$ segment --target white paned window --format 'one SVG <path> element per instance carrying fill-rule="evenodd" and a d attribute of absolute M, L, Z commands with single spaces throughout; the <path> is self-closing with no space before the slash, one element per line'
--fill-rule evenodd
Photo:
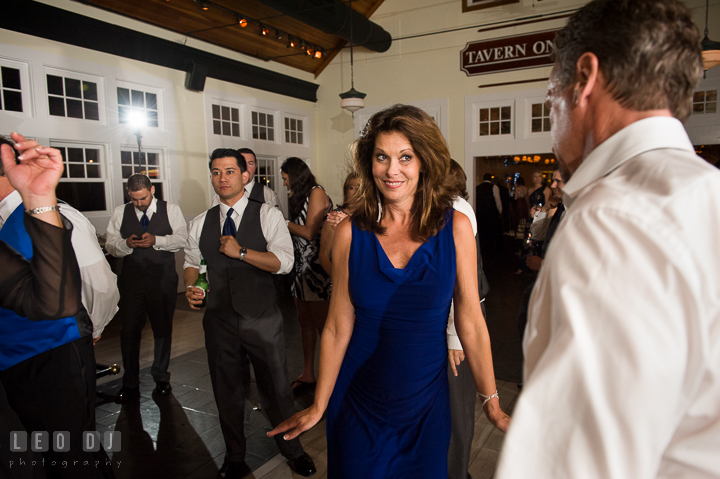
<path fill-rule="evenodd" d="M 100 96 L 98 82 L 86 77 L 70 73 L 56 72 L 46 74 L 46 81 L 48 96 L 49 115 L 54 116 L 100 121 Z"/>
<path fill-rule="evenodd" d="M 160 108 L 159 95 L 157 91 L 147 91 L 141 87 L 119 83 L 117 89 L 118 115 L 119 123 L 131 123 L 138 117 L 147 127 L 159 127 L 159 120 Z"/>
<path fill-rule="evenodd" d="M 478 112 L 479 114 L 478 134 L 480 137 L 487 136 L 512 135 L 512 106 L 499 106 L 497 107 L 480 108 Z"/>
<path fill-rule="evenodd" d="M 240 137 L 240 115 L 239 108 L 216 104 L 212 104 L 213 129 L 213 133 L 218 135 Z"/>
<path fill-rule="evenodd" d="M 304 129 L 303 120 L 294 118 L 285 117 L 285 142 L 295 144 L 304 144 Z"/>
<path fill-rule="evenodd" d="M 533 103 L 531 106 L 531 133 L 551 132 L 551 124 L 549 114 L 550 114 L 549 107 L 544 103 Z"/>
<path fill-rule="evenodd" d="M 708 114 L 717 112 L 717 90 L 710 90 L 706 91 L 696 91 L 693 96 L 693 109 L 692 114 Z"/>
<path fill-rule="evenodd" d="M 56 190 L 58 198 L 65 201 L 78 210 L 83 212 L 107 210 L 107 177 L 105 169 L 104 146 L 97 145 L 51 142 L 51 146 L 59 150 L 62 156 L 64 169 L 62 176 Z"/>
<path fill-rule="evenodd" d="M 258 183 L 268 186 L 271 189 L 277 192 L 277 188 L 278 184 L 276 174 L 277 162 L 277 158 L 269 157 L 265 157 L 257 156 L 255 178 Z"/>
<path fill-rule="evenodd" d="M 155 189 L 155 196 L 159 199 L 164 199 L 164 189 L 165 178 L 163 174 L 163 154 L 162 150 L 150 149 L 143 149 L 142 154 L 135 149 L 122 147 L 121 150 L 121 175 L 123 180 L 122 184 L 123 194 L 126 202 L 131 201 L 126 191 L 127 179 L 134 174 L 144 174 L 150 179 Z"/>
<path fill-rule="evenodd" d="M 7 111 L 23 112 L 22 84 L 21 79 L 21 69 L 8 66 L 0 66 L 0 88 L 2 92 L 0 96 L 0 109 Z"/>
<path fill-rule="evenodd" d="M 252 138 L 255 139 L 271 141 L 275 141 L 274 120 L 273 114 L 256 111 L 252 111 L 251 116 L 252 134 Z"/>

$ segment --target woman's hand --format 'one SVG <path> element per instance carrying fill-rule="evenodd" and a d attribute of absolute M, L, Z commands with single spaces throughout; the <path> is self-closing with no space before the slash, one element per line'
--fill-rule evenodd
<path fill-rule="evenodd" d="M 337 210 L 329 213 L 326 220 L 332 228 L 334 230 L 341 221 L 349 215 L 339 210 Z"/>
<path fill-rule="evenodd" d="M 511 418 L 501 410 L 498 398 L 493 398 L 482 407 L 489 422 L 503 433 L 507 433 L 510 423 Z"/>
<path fill-rule="evenodd" d="M 304 432 L 310 429 L 318 423 L 322 417 L 322 411 L 319 411 L 314 405 L 302 411 L 297 413 L 287 420 L 283 422 L 267 434 L 270 438 L 280 433 L 285 433 L 282 438 L 285 440 L 292 440 Z"/>
<path fill-rule="evenodd" d="M 45 206 L 52 206 L 56 204 L 55 193 L 55 188 L 58 183 L 63 171 L 63 163 L 61 153 L 56 149 L 39 146 L 37 142 L 29 140 L 16 133 L 12 133 L 12 138 L 16 143 L 15 148 L 21 153 L 19 165 L 15 163 L 14 154 L 6 144 L 2 149 L 2 158 L 5 175 L 13 186 L 21 195 L 26 209 L 30 209 Z"/>

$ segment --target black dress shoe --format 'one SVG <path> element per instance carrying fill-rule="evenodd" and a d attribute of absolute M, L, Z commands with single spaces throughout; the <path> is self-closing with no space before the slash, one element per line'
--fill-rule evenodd
<path fill-rule="evenodd" d="M 312 475 L 316 473 L 316 468 L 313 461 L 309 455 L 306 453 L 301 456 L 292 460 L 289 460 L 290 467 L 298 474 L 307 477 Z"/>
<path fill-rule="evenodd" d="M 241 479 L 253 472 L 245 462 L 228 462 L 224 463 L 217 476 L 218 479 Z"/>
<path fill-rule="evenodd" d="M 139 388 L 132 388 L 122 387 L 115 397 L 115 401 L 117 404 L 121 404 L 130 400 L 135 399 L 140 397 L 140 392 Z"/>
<path fill-rule="evenodd" d="M 161 395 L 168 395 L 172 389 L 171 383 L 162 381 L 158 381 L 157 383 L 156 381 L 156 386 L 157 392 Z"/>

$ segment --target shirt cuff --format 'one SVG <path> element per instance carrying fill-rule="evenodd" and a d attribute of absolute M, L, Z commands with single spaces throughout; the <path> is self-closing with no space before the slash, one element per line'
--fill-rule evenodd
<path fill-rule="evenodd" d="M 154 249 L 158 250 L 161 248 L 165 248 L 167 245 L 167 238 L 164 236 L 155 236 L 155 241 L 156 241 L 155 245 L 153 245 Z"/>
<path fill-rule="evenodd" d="M 458 336 L 454 335 L 448 335 L 447 338 L 448 345 L 448 349 L 461 350 L 463 350 L 461 343 Z"/>

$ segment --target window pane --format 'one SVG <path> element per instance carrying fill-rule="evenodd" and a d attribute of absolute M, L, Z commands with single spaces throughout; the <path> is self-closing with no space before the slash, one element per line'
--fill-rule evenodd
<path fill-rule="evenodd" d="M 303 122 L 300 120 L 298 120 L 297 123 L 297 130 L 298 132 L 302 132 L 303 130 Z"/>
<path fill-rule="evenodd" d="M 145 93 L 146 104 L 146 108 L 154 110 L 157 110 L 157 95 L 152 93 Z"/>
<path fill-rule="evenodd" d="M 511 107 L 507 106 L 501 108 L 501 119 L 506 120 L 510 120 L 511 118 Z"/>
<path fill-rule="evenodd" d="M 222 134 L 226 136 L 231 136 L 231 129 L 230 122 L 224 121 L 222 123 Z"/>
<path fill-rule="evenodd" d="M 257 123 L 261 126 L 266 126 L 266 115 L 264 114 L 259 114 L 259 123 Z"/>
<path fill-rule="evenodd" d="M 232 117 L 232 121 L 235 122 L 239 122 L 239 111 L 237 108 L 233 108 L 231 109 Z"/>
<path fill-rule="evenodd" d="M 75 98 L 82 98 L 81 89 L 81 82 L 82 81 L 70 78 L 65 78 L 65 96 Z"/>
<path fill-rule="evenodd" d="M 252 124 L 257 125 L 258 123 L 258 113 L 253 111 L 251 117 L 252 115 Z"/>
<path fill-rule="evenodd" d="M 78 118 L 83 119 L 83 106 L 81 100 L 75 100 L 68 98 L 66 100 L 67 116 L 73 118 Z"/>
<path fill-rule="evenodd" d="M 8 111 L 16 111 L 21 112 L 23 111 L 22 102 L 22 95 L 20 91 L 3 90 L 3 97 L 4 109 Z"/>
<path fill-rule="evenodd" d="M 98 103 L 90 101 L 84 101 L 85 113 L 85 119 L 99 121 L 99 114 Z"/>
<path fill-rule="evenodd" d="M 294 131 L 292 131 L 290 135 L 290 142 L 293 143 L 297 143 L 297 133 Z"/>
<path fill-rule="evenodd" d="M 80 164 L 70 164 L 69 166 L 68 164 L 68 169 L 69 177 L 72 178 L 84 178 L 85 176 L 85 170 L 84 165 Z"/>
<path fill-rule="evenodd" d="M 144 164 L 144 158 L 141 158 L 139 153 L 135 151 L 133 153 L 132 151 L 133 160 L 133 164 L 137 165 L 141 165 Z"/>
<path fill-rule="evenodd" d="M 288 143 L 290 142 L 290 132 L 291 131 L 287 130 L 285 132 L 285 142 Z"/>
<path fill-rule="evenodd" d="M 488 121 L 489 119 L 489 110 L 485 108 L 479 110 L 479 119 L 481 122 L 484 121 Z"/>
<path fill-rule="evenodd" d="M 547 132 L 551 131 L 551 122 L 549 118 L 544 118 L 543 121 L 543 131 Z"/>
<path fill-rule="evenodd" d="M 220 119 L 220 106 L 218 105 L 214 105 L 213 103 L 212 108 L 212 117 L 215 119 Z"/>
<path fill-rule="evenodd" d="M 481 123 L 479 132 L 480 136 L 487 136 L 489 133 L 489 124 L 487 123 Z"/>
<path fill-rule="evenodd" d="M 268 129 L 268 140 L 270 141 L 274 141 L 274 130 L 272 129 Z"/>
<path fill-rule="evenodd" d="M 542 132 L 542 119 L 537 118 L 532 120 L 531 131 L 534 132 Z"/>
<path fill-rule="evenodd" d="M 87 172 L 87 178 L 101 178 L 100 171 L 100 165 L 96 165 L 94 164 L 92 165 L 88 165 L 86 166 Z"/>
<path fill-rule="evenodd" d="M 132 162 L 132 156 L 131 152 L 127 151 L 121 151 L 121 164 L 131 164 Z"/>
<path fill-rule="evenodd" d="M 154 111 L 148 110 L 146 113 L 147 117 L 146 118 L 147 125 L 151 127 L 158 127 L 158 115 L 156 111 Z"/>
<path fill-rule="evenodd" d="M 491 108 L 490 111 L 490 120 L 496 121 L 500 119 L 500 108 Z"/>
<path fill-rule="evenodd" d="M 499 135 L 499 122 L 494 122 L 490 123 L 490 134 L 493 135 Z"/>
<path fill-rule="evenodd" d="M 10 88 L 19 90 L 21 89 L 20 70 L 6 67 L 2 67 L 2 86 L 5 88 Z"/>
<path fill-rule="evenodd" d="M 550 109 L 547 103 L 543 103 L 543 116 L 549 116 L 550 112 Z"/>
<path fill-rule="evenodd" d="M 158 154 L 156 153 L 152 153 L 152 152 L 146 154 L 147 162 L 149 165 L 159 165 L 159 161 Z"/>
<path fill-rule="evenodd" d="M 501 134 L 510 134 L 511 132 L 511 122 L 509 121 L 502 121 L 501 124 Z"/>
<path fill-rule="evenodd" d="M 84 183 L 60 182 L 56 189 L 58 198 L 62 199 L 81 212 L 90 211 L 106 211 L 105 187 L 104 183 Z"/>
<path fill-rule="evenodd" d="M 706 113 L 716 113 L 717 109 L 717 104 L 716 102 L 706 103 Z"/>
<path fill-rule="evenodd" d="M 132 167 L 130 166 L 122 166 L 122 177 L 125 178 L 129 178 L 132 174 Z"/>
<path fill-rule="evenodd" d="M 696 113 L 702 113 L 704 110 L 704 104 L 702 103 L 695 103 L 693 106 L 693 112 Z"/>
<path fill-rule="evenodd" d="M 285 118 L 285 128 L 286 130 L 290 128 L 290 120 L 289 118 Z"/>
<path fill-rule="evenodd" d="M 703 102 L 704 100 L 704 91 L 698 91 L 700 92 L 695 92 L 693 96 L 693 102 Z"/>
<path fill-rule="evenodd" d="M 122 88 L 118 87 L 117 90 L 118 105 L 130 105 L 130 93 L 129 89 L 125 88 Z"/>
<path fill-rule="evenodd" d="M 221 134 L 221 122 L 218 120 L 213 120 L 213 133 L 219 135 Z"/>
<path fill-rule="evenodd" d="M 239 124 L 237 123 L 232 123 L 232 136 L 237 137 L 239 137 L 240 136 L 239 131 Z"/>
<path fill-rule="evenodd" d="M 259 139 L 263 140 L 267 140 L 267 132 L 266 128 L 262 127 L 260 127 L 259 130 Z"/>
<path fill-rule="evenodd" d="M 256 126 L 252 126 L 252 133 L 253 139 L 258 139 L 259 137 L 258 127 Z"/>
<path fill-rule="evenodd" d="M 707 91 L 706 94 L 706 101 L 711 102 L 716 102 L 717 100 L 717 90 L 713 90 L 711 91 Z"/>
<path fill-rule="evenodd" d="M 147 176 L 152 179 L 158 179 L 159 177 L 159 171 L 158 167 L 149 167 L 148 169 Z"/>
<path fill-rule="evenodd" d="M 55 95 L 62 95 L 64 94 L 62 77 L 51 75 L 47 75 L 47 79 L 48 93 Z"/>
<path fill-rule="evenodd" d="M 97 88 L 96 83 L 83 81 L 83 99 L 88 100 L 98 101 Z"/>
<path fill-rule="evenodd" d="M 271 127 L 275 126 L 274 125 L 274 119 L 273 115 L 266 115 L 267 117 L 267 125 Z"/>
<path fill-rule="evenodd" d="M 93 149 L 85 149 L 85 159 L 87 163 L 99 163 L 99 150 Z"/>
<path fill-rule="evenodd" d="M 129 113 L 131 108 L 120 106 L 118 108 L 118 117 L 119 123 L 127 123 L 128 121 Z"/>
<path fill-rule="evenodd" d="M 65 109 L 64 102 L 63 98 L 55 97 L 48 97 L 49 105 L 49 111 L 50 115 L 56 116 L 60 116 L 65 117 Z"/>
<path fill-rule="evenodd" d="M 146 176 L 146 169 L 144 165 L 138 165 L 134 166 L 134 173 L 137 174 L 145 174 Z"/>
<path fill-rule="evenodd" d="M 145 105 L 144 100 L 144 93 L 140 91 L 131 90 L 131 98 L 132 106 L 139 107 L 143 107 L 143 109 Z"/>
<path fill-rule="evenodd" d="M 82 148 L 68 148 L 68 157 L 67 161 L 74 163 L 84 163 L 84 152 Z"/>
<path fill-rule="evenodd" d="M 542 104 L 532 104 L 532 108 L 531 106 L 532 111 L 531 116 L 535 118 L 542 116 Z"/>
<path fill-rule="evenodd" d="M 303 133 L 299 132 L 298 132 L 297 136 L 298 140 L 297 143 L 299 144 L 303 144 Z"/>
<path fill-rule="evenodd" d="M 222 120 L 230 120 L 230 108 L 225 106 L 222 106 Z"/>

